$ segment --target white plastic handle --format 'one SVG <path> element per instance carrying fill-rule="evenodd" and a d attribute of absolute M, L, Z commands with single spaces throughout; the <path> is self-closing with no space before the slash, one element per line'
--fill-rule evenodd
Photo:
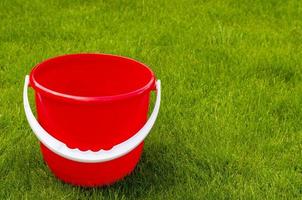
<path fill-rule="evenodd" d="M 146 137 L 155 123 L 159 110 L 160 106 L 161 94 L 161 86 L 159 79 L 156 83 L 157 95 L 155 104 L 154 109 L 147 122 L 137 133 L 127 140 L 115 146 L 109 150 L 101 150 L 94 152 L 90 150 L 86 151 L 82 151 L 76 148 L 74 149 L 67 147 L 67 145 L 53 137 L 42 127 L 36 119 L 31 110 L 28 98 L 28 91 L 29 77 L 28 74 L 25 78 L 25 83 L 23 93 L 23 101 L 25 113 L 29 124 L 32 129 L 34 133 L 40 141 L 43 144 L 49 149 L 55 153 L 65 158 L 75 161 L 86 163 L 96 163 L 108 161 L 118 158 L 128 153 L 138 146 Z"/>

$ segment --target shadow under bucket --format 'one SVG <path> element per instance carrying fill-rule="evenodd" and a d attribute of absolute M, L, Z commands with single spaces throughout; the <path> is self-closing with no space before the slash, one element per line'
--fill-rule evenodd
<path fill-rule="evenodd" d="M 153 73 L 146 65 L 131 59 L 118 56 L 102 54 L 74 54 L 61 56 L 49 59 L 37 65 L 25 79 L 23 98 L 25 113 L 32 130 L 40 141 L 42 153 L 45 161 L 55 175 L 63 181 L 77 185 L 86 186 L 98 186 L 110 184 L 122 178 L 133 170 L 139 160 L 143 147 L 143 142 L 154 124 L 159 111 L 160 101 L 160 80 L 156 81 Z M 34 89 L 38 122 L 29 105 L 27 93 L 28 85 Z M 147 121 L 150 96 L 152 90 L 158 91 L 153 111 Z"/>

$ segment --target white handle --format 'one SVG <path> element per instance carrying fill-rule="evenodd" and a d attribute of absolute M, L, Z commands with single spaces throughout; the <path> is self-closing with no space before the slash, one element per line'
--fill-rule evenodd
<path fill-rule="evenodd" d="M 109 150 L 101 150 L 94 152 L 90 150 L 86 151 L 82 151 L 76 148 L 72 149 L 68 147 L 62 142 L 58 140 L 49 134 L 39 123 L 36 119 L 31 110 L 28 98 L 28 90 L 29 78 L 28 74 L 25 78 L 25 83 L 23 93 L 23 101 L 25 113 L 30 126 L 37 137 L 46 147 L 55 153 L 65 158 L 75 161 L 87 163 L 95 163 L 109 161 L 120 157 L 128 153 L 138 146 L 143 141 L 150 131 L 154 124 L 158 114 L 160 106 L 161 94 L 161 88 L 160 79 L 156 83 L 157 95 L 155 104 L 154 109 L 147 122 L 137 133 L 127 140 L 115 146 Z"/>

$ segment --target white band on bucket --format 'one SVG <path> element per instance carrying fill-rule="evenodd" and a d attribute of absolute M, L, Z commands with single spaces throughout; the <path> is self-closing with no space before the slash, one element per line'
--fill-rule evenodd
<path fill-rule="evenodd" d="M 74 149 L 67 147 L 67 145 L 53 137 L 42 127 L 36 119 L 31 110 L 28 98 L 28 93 L 29 78 L 28 74 L 25 78 L 25 83 L 23 93 L 23 101 L 25 113 L 30 126 L 35 134 L 42 144 L 55 153 L 61 156 L 70 160 L 86 163 L 96 163 L 108 161 L 115 159 L 127 154 L 139 145 L 146 137 L 155 123 L 159 110 L 160 106 L 161 94 L 161 87 L 160 80 L 157 80 L 156 84 L 157 94 L 156 100 L 153 111 L 145 125 L 140 129 L 137 133 L 127 140 L 115 146 L 109 150 L 100 150 L 95 152 L 90 150 L 86 151 L 82 151 L 76 148 Z"/>

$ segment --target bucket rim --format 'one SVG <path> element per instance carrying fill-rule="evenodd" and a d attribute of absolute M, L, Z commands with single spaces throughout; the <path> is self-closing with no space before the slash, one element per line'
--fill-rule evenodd
<path fill-rule="evenodd" d="M 66 54 L 52 57 L 45 60 L 39 63 L 31 70 L 30 75 L 29 85 L 36 91 L 46 95 L 52 97 L 65 101 L 80 102 L 86 102 L 90 103 L 97 102 L 108 102 L 112 101 L 121 100 L 137 96 L 144 93 L 155 89 L 155 76 L 153 71 L 146 65 L 134 59 L 128 57 L 117 55 L 101 53 L 76 53 L 74 54 Z M 145 68 L 149 71 L 151 75 L 151 79 L 143 86 L 139 88 L 129 92 L 113 95 L 105 96 L 99 95 L 101 96 L 83 96 L 68 94 L 56 91 L 40 84 L 35 78 L 35 73 L 40 66 L 50 61 L 61 58 L 67 57 L 78 56 L 82 55 L 98 55 L 117 58 L 123 59 L 134 62 L 140 65 Z"/>

